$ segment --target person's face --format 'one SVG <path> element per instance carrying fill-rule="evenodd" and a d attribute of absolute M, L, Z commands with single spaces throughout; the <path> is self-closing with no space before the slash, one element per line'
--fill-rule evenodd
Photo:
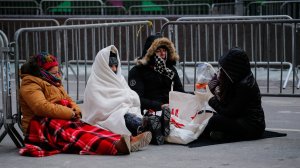
<path fill-rule="evenodd" d="M 158 50 L 157 48 L 155 52 L 156 54 L 156 55 L 161 57 L 161 58 L 165 60 L 166 59 L 167 51 L 165 48 L 158 48 Z"/>
<path fill-rule="evenodd" d="M 119 66 L 113 65 L 109 67 L 111 68 L 111 69 L 116 75 L 117 71 L 117 67 Z"/>
<path fill-rule="evenodd" d="M 233 81 L 229 75 L 228 75 L 224 69 L 220 67 L 219 74 L 218 75 L 218 79 L 220 79 L 225 77 L 228 78 L 233 84 Z"/>
<path fill-rule="evenodd" d="M 55 66 L 51 68 L 48 70 L 49 73 L 58 78 L 61 78 L 61 74 L 59 70 L 59 67 L 57 66 Z"/>
<path fill-rule="evenodd" d="M 221 71 L 221 69 L 220 66 L 217 72 L 217 78 L 220 79 Z"/>

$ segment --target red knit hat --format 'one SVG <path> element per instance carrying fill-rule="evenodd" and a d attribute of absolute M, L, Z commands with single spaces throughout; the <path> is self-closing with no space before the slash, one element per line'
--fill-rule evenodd
<path fill-rule="evenodd" d="M 51 68 L 55 66 L 58 66 L 58 62 L 55 56 L 54 56 L 50 54 L 45 52 L 43 52 L 39 53 L 39 54 L 35 56 L 38 64 L 41 68 L 45 70 L 49 70 Z"/>

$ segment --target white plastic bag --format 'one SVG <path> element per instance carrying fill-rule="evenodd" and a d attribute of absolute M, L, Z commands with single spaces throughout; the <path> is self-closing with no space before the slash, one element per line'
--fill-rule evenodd
<path fill-rule="evenodd" d="M 173 91 L 169 92 L 169 106 L 171 110 L 171 116 L 170 135 L 166 137 L 166 141 L 171 142 L 169 143 L 185 144 L 189 143 L 197 139 L 203 131 L 213 113 L 206 113 L 205 110 L 206 106 L 205 93 L 195 95 L 184 93 Z"/>

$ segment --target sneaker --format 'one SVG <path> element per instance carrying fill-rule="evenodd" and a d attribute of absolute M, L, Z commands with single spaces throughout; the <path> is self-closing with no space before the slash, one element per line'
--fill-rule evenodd
<path fill-rule="evenodd" d="M 148 132 L 144 132 L 138 135 L 131 138 L 130 144 L 131 152 L 135 152 L 136 151 L 141 150 L 147 146 L 148 146 L 152 138 L 152 136 L 151 132 L 147 131 Z"/>
<path fill-rule="evenodd" d="M 168 136 L 170 133 L 170 122 L 171 112 L 169 107 L 163 107 L 162 112 L 161 120 L 162 126 L 162 133 L 164 136 Z"/>
<path fill-rule="evenodd" d="M 130 140 L 130 136 L 126 135 L 122 135 L 120 139 L 115 145 L 116 149 L 118 150 L 118 154 L 122 155 L 129 154 L 130 154 L 131 149 Z"/>

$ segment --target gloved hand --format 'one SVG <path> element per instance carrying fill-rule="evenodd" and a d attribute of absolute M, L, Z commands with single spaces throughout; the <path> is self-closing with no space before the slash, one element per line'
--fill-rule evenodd
<path fill-rule="evenodd" d="M 83 118 L 82 117 L 82 115 L 80 110 L 75 108 L 73 110 L 75 113 L 77 119 Z"/>
<path fill-rule="evenodd" d="M 162 104 L 161 107 L 161 109 L 165 108 L 169 108 L 169 104 Z"/>
<path fill-rule="evenodd" d="M 214 92 L 215 88 L 219 85 L 219 81 L 217 75 L 218 74 L 214 74 L 214 75 L 210 81 L 208 83 L 209 88 L 211 92 Z"/>
<path fill-rule="evenodd" d="M 75 112 L 76 116 L 76 118 L 80 119 L 81 117 L 82 119 L 81 109 L 80 109 L 78 105 L 77 107 L 77 105 L 72 103 L 71 106 L 72 110 Z"/>

